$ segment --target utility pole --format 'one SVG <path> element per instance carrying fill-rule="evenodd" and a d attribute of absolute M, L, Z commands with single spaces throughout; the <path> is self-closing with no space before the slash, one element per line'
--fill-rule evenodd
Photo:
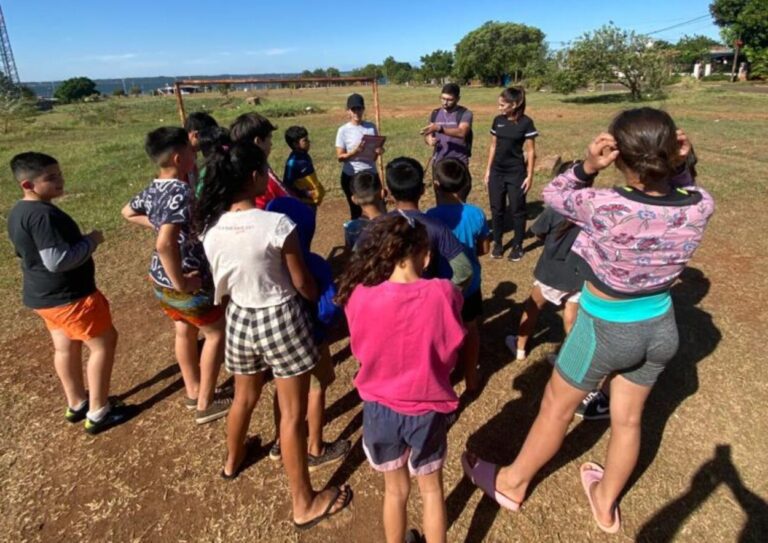
<path fill-rule="evenodd" d="M 14 85 L 18 86 L 20 81 L 13 55 L 4 17 L 2 12 L 2 8 L 0 6 L 0 56 L 2 59 L 2 64 L 3 72 L 11 81 Z"/>

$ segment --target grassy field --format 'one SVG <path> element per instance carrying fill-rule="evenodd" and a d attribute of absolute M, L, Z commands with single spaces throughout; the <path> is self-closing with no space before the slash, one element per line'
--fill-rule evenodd
<path fill-rule="evenodd" d="M 96 253 L 98 282 L 110 299 L 121 338 L 113 384 L 116 394 L 142 407 L 139 418 L 94 440 L 61 422 L 62 396 L 50 362 L 51 345 L 40 321 L 20 304 L 20 273 L 10 243 L 0 244 L 0 293 L 4 298 L 0 341 L 0 408 L 6 415 L 0 434 L 0 539 L 39 541 L 247 541 L 377 541 L 383 538 L 380 516 L 382 481 L 365 463 L 360 446 L 360 404 L 350 385 L 356 366 L 344 337 L 331 346 L 339 376 L 328 397 L 328 438 L 348 437 L 356 444 L 351 455 L 338 469 L 312 475 L 316 485 L 350 481 L 356 492 L 353 510 L 328 526 L 298 537 L 290 527 L 285 477 L 270 461 L 260 460 L 232 484 L 222 484 L 217 475 L 224 452 L 224 425 L 216 423 L 198 429 L 179 404 L 181 385 L 173 359 L 171 327 L 152 301 L 145 278 L 152 236 L 122 223 L 118 210 L 154 176 L 143 150 L 143 135 L 154 127 L 178 124 L 174 98 L 138 98 L 59 107 L 12 134 L 0 135 L 0 164 L 22 151 L 37 150 L 55 155 L 63 165 L 67 195 L 58 202 L 85 229 L 104 228 L 108 242 Z M 682 348 L 655 388 L 647 409 L 640 463 L 622 503 L 625 518 L 621 541 L 764 541 L 768 530 L 768 423 L 762 415 L 768 396 L 763 349 L 768 293 L 764 271 L 768 266 L 765 164 L 768 159 L 768 94 L 705 84 L 692 89 L 672 88 L 665 100 L 646 104 L 667 109 L 691 137 L 699 159 L 699 182 L 714 194 L 718 208 L 702 247 L 674 292 Z M 486 380 L 484 394 L 465 408 L 450 433 L 445 478 L 451 541 L 580 541 L 604 539 L 594 527 L 576 475 L 581 461 L 602 459 L 609 433 L 603 423 L 574 423 L 561 453 L 545 469 L 520 515 L 503 513 L 462 478 L 458 457 L 466 445 L 499 462 L 512 461 L 534 417 L 550 368 L 544 358 L 562 339 L 562 321 L 552 312 L 544 316 L 527 362 L 513 362 L 502 340 L 516 325 L 539 249 L 527 244 L 530 252 L 520 264 L 483 259 L 483 291 L 486 301 L 481 362 Z M 281 134 L 292 123 L 308 127 L 317 172 L 331 194 L 321 208 L 314 250 L 324 256 L 337 252 L 348 208 L 340 194 L 333 144 L 337 127 L 345 122 L 344 103 L 350 88 L 265 91 L 266 107 L 295 102 L 319 107 L 323 113 L 274 119 L 279 126 L 270 162 L 279 174 L 288 153 Z M 585 94 L 568 98 L 547 93 L 531 93 L 527 110 L 539 129 L 538 157 L 579 158 L 590 139 L 606 127 L 615 112 L 633 105 L 617 95 Z M 385 159 L 407 154 L 426 162 L 430 151 L 417 133 L 439 101 L 437 88 L 381 88 L 382 133 L 388 137 Z M 465 89 L 461 102 L 475 113 L 472 201 L 489 209 L 481 184 L 498 89 Z M 208 110 L 224 125 L 248 109 L 244 94 L 187 96 L 186 111 Z M 272 438 L 269 386 L 250 429 L 267 446 Z M 5 217 L 19 194 L 6 165 L 0 171 L 0 216 Z M 548 174 L 537 174 L 531 200 L 536 200 Z M 621 181 L 612 169 L 601 176 L 602 185 Z M 411 525 L 418 525 L 419 502 L 413 499 Z M 369 89 L 358 89 L 372 107 Z"/>

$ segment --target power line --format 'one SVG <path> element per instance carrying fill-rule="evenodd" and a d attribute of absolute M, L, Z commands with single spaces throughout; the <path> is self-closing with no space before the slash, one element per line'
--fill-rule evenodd
<path fill-rule="evenodd" d="M 707 18 L 711 16 L 709 13 L 704 15 L 700 16 L 693 19 L 667 27 L 657 30 L 650 32 L 642 33 L 648 36 L 666 31 L 672 29 L 692 23 Z"/>

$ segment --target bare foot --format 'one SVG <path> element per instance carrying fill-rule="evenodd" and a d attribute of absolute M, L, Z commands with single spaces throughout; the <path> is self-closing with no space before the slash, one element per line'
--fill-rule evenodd
<path fill-rule="evenodd" d="M 294 522 L 299 525 L 304 524 L 323 516 L 330 516 L 337 513 L 349 505 L 352 494 L 352 490 L 348 484 L 338 488 L 334 487 L 328 488 L 316 494 L 308 511 L 300 517 L 294 518 Z"/>
<path fill-rule="evenodd" d="M 590 486 L 589 490 L 595 509 L 595 511 L 598 522 L 604 526 L 609 527 L 613 525 L 614 521 L 614 516 L 615 504 L 613 503 L 606 506 L 601 502 L 597 488 L 600 482 L 595 482 Z"/>

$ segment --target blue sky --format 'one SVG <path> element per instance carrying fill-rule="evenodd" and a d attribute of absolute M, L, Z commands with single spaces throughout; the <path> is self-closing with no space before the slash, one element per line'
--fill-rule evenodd
<path fill-rule="evenodd" d="M 2 6 L 21 81 L 45 81 L 83 75 L 93 78 L 286 72 L 332 66 L 345 70 L 393 56 L 399 60 L 418 63 L 420 57 L 437 49 L 451 49 L 465 34 L 488 20 L 516 22 L 541 28 L 553 49 L 610 21 L 621 27 L 648 34 L 708 14 L 709 0 L 647 0 L 632 2 L 591 0 L 471 1 L 430 0 L 326 1 L 294 0 L 289 1 L 185 0 L 2 0 Z M 684 34 L 704 34 L 718 39 L 718 29 L 708 17 L 653 35 L 674 42 Z"/>

